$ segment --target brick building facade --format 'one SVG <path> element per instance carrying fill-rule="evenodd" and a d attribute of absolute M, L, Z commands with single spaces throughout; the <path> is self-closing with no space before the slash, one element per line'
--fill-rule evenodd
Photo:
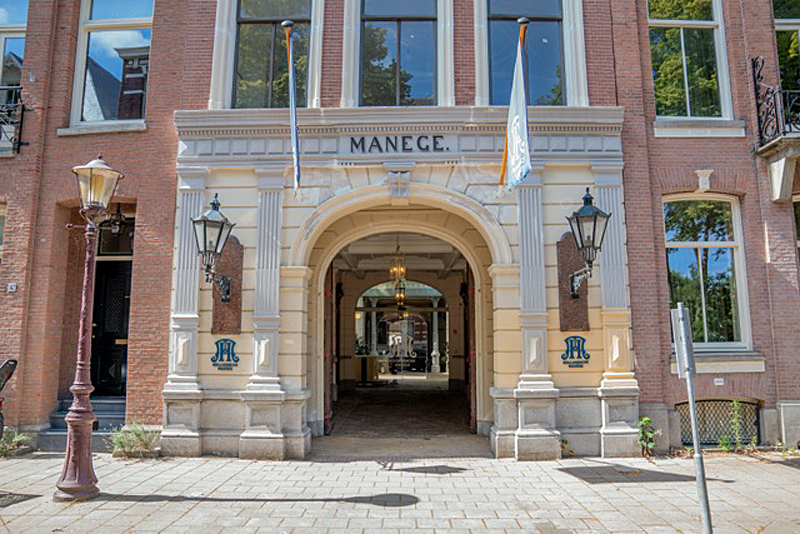
<path fill-rule="evenodd" d="M 474 431 L 487 435 L 497 456 L 558 457 L 562 438 L 584 454 L 635 455 L 637 417 L 648 414 L 663 431 L 658 447 L 680 446 L 685 387 L 674 372 L 668 309 L 678 295 L 704 294 L 696 309 L 705 343 L 698 350 L 698 399 L 755 405 L 757 439 L 764 443 L 800 441 L 800 365 L 792 349 L 800 343 L 800 284 L 793 193 L 796 150 L 790 130 L 762 137 L 752 58 L 764 57 L 763 84 L 790 86 L 780 70 L 775 28 L 788 33 L 800 16 L 778 0 L 708 0 L 702 13 L 671 12 L 665 1 L 553 0 L 547 13 L 510 12 L 500 0 L 431 0 L 430 26 L 415 26 L 417 14 L 387 13 L 377 0 L 314 0 L 294 14 L 269 3 L 197 0 L 138 2 L 128 10 L 100 0 L 33 1 L 4 35 L 25 37 L 21 92 L 25 108 L 21 147 L 0 160 L 0 215 L 6 212 L 0 268 L 0 343 L 20 367 L 4 393 L 6 424 L 49 435 L 59 399 L 67 399 L 73 371 L 83 250 L 80 232 L 65 225 L 79 222 L 77 189 L 69 169 L 100 154 L 126 175 L 113 202 L 135 226 L 133 249 L 111 261 L 130 261 L 129 315 L 122 375 L 126 389 L 125 418 L 160 427 L 164 452 L 175 454 L 219 453 L 252 457 L 303 457 L 331 417 L 331 392 L 362 378 L 350 349 L 359 328 L 329 326 L 336 309 L 344 318 L 363 308 L 361 274 L 339 251 L 379 233 L 434 236 L 460 253 L 440 281 L 424 268 L 416 280 L 434 286 L 466 325 L 457 344 L 451 322 L 452 383 L 469 391 Z M 530 106 L 534 172 L 516 193 L 496 195 L 506 108 L 496 97 L 503 46 L 492 44 L 511 15 L 534 18 L 529 44 L 533 63 L 551 61 L 548 28 L 557 28 L 559 62 L 549 104 Z M 585 186 L 613 216 L 608 241 L 584 298 L 590 329 L 581 332 L 594 359 L 583 369 L 567 369 L 560 362 L 567 332 L 561 331 L 557 243 L 569 229 L 562 218 L 576 209 Z M 188 221 L 206 206 L 216 192 L 243 248 L 241 331 L 224 335 L 235 341 L 242 362 L 228 374 L 209 367 L 217 337 L 210 325 L 218 294 L 202 280 Z M 251 27 L 260 32 L 289 16 L 305 24 L 304 105 L 300 112 L 303 178 L 299 199 L 291 195 L 287 113 L 258 99 L 280 97 L 281 72 L 272 66 L 256 76 L 247 71 L 251 57 L 274 56 L 278 41 L 253 36 L 255 53 L 245 47 Z M 408 94 L 398 81 L 397 100 L 422 98 L 426 73 L 405 50 L 404 31 L 434 32 L 429 106 L 368 106 L 363 77 L 412 63 Z M 687 224 L 664 221 L 672 206 L 723 211 L 724 236 L 691 240 L 676 237 Z M 398 28 L 396 63 L 365 60 L 366 32 L 373 27 L 392 35 L 388 20 Z M 384 137 L 408 135 L 418 147 L 407 152 L 390 150 Z M 683 65 L 684 89 L 668 80 L 670 61 Z M 343 287 L 342 308 L 332 308 L 336 285 Z M 678 53 L 668 47 L 679 34 Z M 705 70 L 692 70 L 701 57 Z"/>

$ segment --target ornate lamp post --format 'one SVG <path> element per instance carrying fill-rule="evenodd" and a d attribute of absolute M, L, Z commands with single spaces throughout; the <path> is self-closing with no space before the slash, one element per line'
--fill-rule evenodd
<path fill-rule="evenodd" d="M 575 272 L 570 275 L 570 281 L 571 299 L 579 299 L 578 289 L 583 281 L 591 277 L 593 264 L 602 245 L 607 227 L 608 221 L 611 216 L 593 205 L 593 198 L 587 186 L 583 199 L 584 205 L 567 218 L 579 252 L 582 254 L 586 268 Z"/>
<path fill-rule="evenodd" d="M 107 209 L 123 174 L 113 169 L 100 156 L 86 165 L 73 167 L 72 171 L 76 177 L 82 204 L 80 213 L 85 220 L 85 240 L 86 248 L 80 317 L 75 380 L 70 389 L 73 395 L 73 402 L 65 418 L 68 430 L 64 467 L 54 495 L 54 501 L 89 500 L 99 495 L 92 460 L 92 428 L 96 418 L 90 400 L 90 395 L 93 390 L 90 377 L 91 351 L 91 332 L 93 292 L 97 235 L 97 225 L 107 217 Z"/>
<path fill-rule="evenodd" d="M 230 301 L 231 282 L 229 278 L 216 275 L 215 270 L 216 259 L 222 254 L 225 245 L 235 224 L 230 222 L 219 210 L 220 204 L 217 193 L 211 203 L 211 208 L 192 221 L 199 253 L 201 255 L 205 271 L 205 279 L 207 283 L 215 282 L 221 295 L 221 302 L 226 303 Z"/>

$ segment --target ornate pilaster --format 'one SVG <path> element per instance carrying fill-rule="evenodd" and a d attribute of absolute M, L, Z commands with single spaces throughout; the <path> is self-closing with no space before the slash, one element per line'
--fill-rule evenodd
<path fill-rule="evenodd" d="M 200 287 L 201 264 L 193 231 L 191 219 L 203 212 L 205 184 L 209 169 L 198 167 L 178 167 L 178 194 L 176 216 L 176 238 L 174 291 L 170 329 L 170 344 L 168 377 L 162 393 L 164 405 L 164 423 L 161 438 L 161 445 L 164 455 L 183 456 L 199 456 L 202 451 L 199 429 L 201 389 L 198 378 L 198 363 L 197 359 L 199 318 L 198 304 Z"/>
<path fill-rule="evenodd" d="M 377 308 L 378 300 L 376 299 L 369 299 L 370 304 L 373 309 L 370 313 L 371 313 L 370 329 L 370 356 L 378 356 L 377 347 L 377 335 L 378 331 L 377 326 L 377 313 L 374 308 Z"/>
<path fill-rule="evenodd" d="M 524 389 L 554 389 L 553 381 L 548 369 L 547 348 L 547 309 L 545 287 L 545 266 L 542 189 L 542 168 L 534 168 L 525 183 L 518 187 L 518 208 L 520 239 L 520 256 L 521 306 L 520 319 L 523 337 L 522 361 L 522 373 L 518 387 Z"/>
<path fill-rule="evenodd" d="M 434 310 L 432 314 L 432 340 L 431 363 L 431 373 L 436 374 L 441 373 L 440 364 L 439 339 L 439 320 L 438 322 L 439 314 L 438 309 L 439 299 L 435 297 L 432 301 Z"/>
<path fill-rule="evenodd" d="M 282 210 L 282 199 L 283 193 L 282 174 L 269 170 L 256 169 L 259 187 L 258 227 L 256 253 L 255 296 L 253 322 L 254 348 L 253 368 L 247 390 L 279 390 L 278 363 L 278 352 L 280 317 L 280 269 Z"/>
<path fill-rule="evenodd" d="M 636 456 L 640 454 L 637 438 L 637 425 L 639 414 L 638 400 L 639 390 L 633 371 L 630 336 L 630 318 L 625 236 L 625 220 L 622 185 L 622 166 L 618 165 L 593 166 L 595 177 L 597 204 L 600 209 L 612 214 L 607 229 L 599 266 L 602 296 L 602 321 L 604 339 L 605 369 L 601 383 L 600 394 L 602 411 L 601 452 L 604 457 L 623 456 Z"/>

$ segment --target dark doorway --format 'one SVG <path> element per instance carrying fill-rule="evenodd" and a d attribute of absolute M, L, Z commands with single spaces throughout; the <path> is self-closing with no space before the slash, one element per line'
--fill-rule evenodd
<path fill-rule="evenodd" d="M 92 382 L 95 387 L 94 396 L 122 396 L 126 395 L 127 352 L 132 261 L 98 261 L 96 265 L 95 290 L 93 318 L 92 360 L 91 365 Z"/>

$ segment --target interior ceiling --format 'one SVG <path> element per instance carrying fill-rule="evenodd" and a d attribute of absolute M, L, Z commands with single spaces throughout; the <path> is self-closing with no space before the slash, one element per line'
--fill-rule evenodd
<path fill-rule="evenodd" d="M 343 248 L 335 258 L 333 264 L 336 269 L 355 272 L 353 273 L 362 278 L 367 272 L 384 271 L 388 274 L 392 257 L 399 243 L 400 251 L 404 256 L 407 270 L 407 277 L 413 279 L 412 273 L 416 271 L 434 271 L 442 278 L 454 270 L 463 270 L 467 268 L 466 261 L 459 251 L 449 244 L 437 238 L 414 233 L 384 233 L 360 239 Z"/>

